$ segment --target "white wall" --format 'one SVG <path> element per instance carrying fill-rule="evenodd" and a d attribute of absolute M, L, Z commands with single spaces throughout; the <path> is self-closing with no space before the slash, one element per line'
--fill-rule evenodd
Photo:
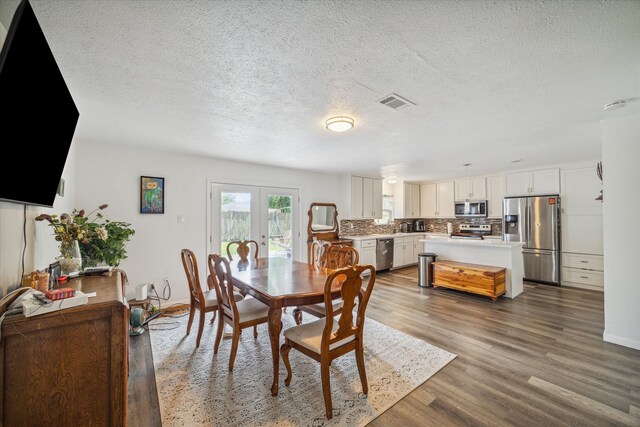
<path fill-rule="evenodd" d="M 27 237 L 27 248 L 25 254 L 25 275 L 36 269 L 45 269 L 59 255 L 58 244 L 54 239 L 52 231 L 46 222 L 35 222 L 33 218 L 42 213 L 55 213 L 72 212 L 75 202 L 75 141 L 71 146 L 65 165 L 62 177 L 65 181 L 65 197 L 56 196 L 53 209 L 34 206 L 27 206 L 27 217 L 26 221 Z M 20 275 L 22 268 L 22 251 L 24 243 L 23 234 L 23 225 L 24 205 L 14 203 L 0 202 L 0 290 L 3 295 L 8 290 L 20 284 Z M 22 181 L 16 178 L 15 182 L 3 184 L 6 185 L 21 185 Z"/>
<path fill-rule="evenodd" d="M 105 213 L 109 219 L 130 222 L 136 233 L 127 246 L 128 257 L 120 266 L 127 271 L 131 285 L 126 294 L 131 297 L 136 284 L 154 282 L 159 290 L 164 277 L 169 279 L 173 292 L 171 302 L 188 301 L 187 285 L 180 258 L 180 249 L 187 248 L 194 250 L 198 258 L 201 280 L 204 280 L 206 271 L 208 181 L 239 184 L 298 188 L 301 199 L 300 208 L 300 223 L 301 233 L 298 259 L 306 258 L 306 236 L 307 212 L 311 202 L 335 202 L 341 214 L 346 191 L 339 175 L 323 174 L 157 151 L 128 148 L 117 145 L 102 145 L 81 141 L 77 148 L 77 208 L 91 209 L 103 203 L 110 204 Z M 145 215 L 139 214 L 139 181 L 141 175 L 164 177 L 166 187 L 165 214 Z M 178 223 L 177 216 L 184 216 L 184 223 Z"/>
<path fill-rule="evenodd" d="M 604 340 L 633 348 L 640 349 L 640 279 L 638 273 L 638 263 L 640 259 L 640 246 L 633 226 L 637 221 L 640 210 L 640 114 L 634 114 L 602 121 L 603 192 L 603 212 L 605 279 L 604 289 L 605 305 L 605 328 L 603 336 Z"/>

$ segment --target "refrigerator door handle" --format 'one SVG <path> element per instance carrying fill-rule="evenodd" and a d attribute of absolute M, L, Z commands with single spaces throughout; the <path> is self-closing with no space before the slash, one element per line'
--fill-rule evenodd
<path fill-rule="evenodd" d="M 556 253 L 557 251 L 544 250 L 532 249 L 523 249 L 523 253 L 527 253 L 545 255 L 552 255 Z"/>
<path fill-rule="evenodd" d="M 527 200 L 527 204 L 525 207 L 526 211 L 525 218 L 525 225 L 526 235 L 524 239 L 525 245 L 525 247 L 530 247 L 531 242 L 532 238 L 531 233 L 531 209 L 529 204 Z"/>

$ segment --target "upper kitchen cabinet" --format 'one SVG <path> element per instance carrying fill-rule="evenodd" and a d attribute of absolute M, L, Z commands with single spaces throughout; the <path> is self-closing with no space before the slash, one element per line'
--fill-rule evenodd
<path fill-rule="evenodd" d="M 595 167 L 562 170 L 562 247 L 563 252 L 594 255 L 603 255 L 603 235 L 602 202 L 594 199 L 600 194 L 601 184 L 596 175 Z"/>
<path fill-rule="evenodd" d="M 488 200 L 488 218 L 502 218 L 503 214 L 503 196 L 504 198 L 503 180 L 503 176 L 491 176 L 486 178 Z"/>
<path fill-rule="evenodd" d="M 486 182 L 484 177 L 479 178 L 461 179 L 455 181 L 455 200 L 458 201 L 481 200 L 487 200 L 487 195 Z"/>
<path fill-rule="evenodd" d="M 378 219 L 382 218 L 382 179 L 377 179 L 352 176 L 351 179 L 351 219 Z"/>
<path fill-rule="evenodd" d="M 420 184 L 415 184 L 403 182 L 396 183 L 394 194 L 394 214 L 395 218 L 418 218 L 421 216 L 420 211 Z"/>
<path fill-rule="evenodd" d="M 421 216 L 428 218 L 454 218 L 455 205 L 454 185 L 453 181 L 424 184 L 420 186 Z"/>
<path fill-rule="evenodd" d="M 504 174 L 504 192 L 506 197 L 517 196 L 540 195 L 560 194 L 560 177 L 559 168 L 524 172 Z"/>

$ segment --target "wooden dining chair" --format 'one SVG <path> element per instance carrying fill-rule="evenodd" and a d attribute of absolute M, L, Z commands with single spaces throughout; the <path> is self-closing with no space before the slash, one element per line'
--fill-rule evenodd
<path fill-rule="evenodd" d="M 323 254 L 324 258 L 320 257 L 317 266 L 334 269 L 357 265 L 359 261 L 359 253 L 354 247 L 341 245 L 329 245 Z M 302 306 L 298 306 L 293 312 L 294 319 L 297 325 L 302 324 L 302 320 L 303 312 L 310 314 L 316 317 L 321 318 L 326 315 L 325 303 L 319 303 Z M 341 298 L 332 301 L 333 311 L 335 315 L 341 313 L 342 302 Z"/>
<path fill-rule="evenodd" d="M 214 346 L 214 354 L 217 354 L 225 322 L 233 327 L 232 344 L 231 352 L 229 362 L 229 371 L 233 371 L 234 363 L 237 351 L 240 334 L 243 329 L 254 326 L 254 338 L 257 337 L 257 325 L 267 323 L 269 307 L 258 300 L 254 298 L 247 298 L 241 301 L 237 301 L 233 298 L 234 292 L 233 280 L 229 261 L 225 258 L 217 254 L 210 254 L 208 258 L 208 265 L 211 277 L 213 281 L 218 300 L 220 301 L 218 310 L 219 314 L 217 334 Z"/>
<path fill-rule="evenodd" d="M 258 258 L 259 248 L 258 242 L 254 240 L 245 240 L 243 241 L 233 241 L 227 244 L 226 250 L 229 261 L 233 261 L 230 249 L 231 245 L 238 245 L 236 252 L 242 261 L 247 262 L 251 251 L 249 246 L 253 244 L 255 249 L 253 253 L 254 260 Z"/>
<path fill-rule="evenodd" d="M 376 275 L 375 268 L 371 265 L 358 265 L 335 270 L 328 276 L 325 284 L 324 295 L 326 313 L 325 317 L 309 323 L 292 327 L 284 331 L 285 341 L 280 350 L 281 356 L 287 370 L 285 385 L 289 386 L 292 379 L 292 371 L 289 359 L 289 351 L 293 348 L 321 363 L 321 378 L 327 419 L 332 419 L 332 406 L 329 369 L 332 360 L 351 351 L 355 351 L 357 366 L 364 395 L 368 394 L 368 385 L 366 375 L 363 350 L 363 335 L 366 307 L 374 285 Z M 334 318 L 331 293 L 331 289 L 335 282 L 339 282 L 343 301 L 343 309 L 338 318 Z M 362 288 L 363 280 L 361 274 L 367 270 L 371 272 L 365 289 Z M 357 309 L 357 315 L 354 324 L 353 313 L 356 302 L 358 298 Z"/>
<path fill-rule="evenodd" d="M 218 309 L 218 301 L 214 288 L 203 292 L 200 282 L 197 261 L 194 252 L 189 249 L 183 249 L 181 252 L 182 261 L 189 287 L 190 299 L 190 310 L 186 335 L 189 335 L 196 309 L 200 311 L 198 331 L 196 342 L 196 347 L 199 347 L 204 327 L 205 314 L 212 311 L 214 320 Z M 234 293 L 234 300 L 242 300 L 243 296 L 238 293 Z"/>
<path fill-rule="evenodd" d="M 307 262 L 311 265 L 322 267 L 326 267 L 326 256 L 328 249 L 332 246 L 330 242 L 322 240 L 316 240 L 311 243 L 311 247 L 310 256 Z"/>

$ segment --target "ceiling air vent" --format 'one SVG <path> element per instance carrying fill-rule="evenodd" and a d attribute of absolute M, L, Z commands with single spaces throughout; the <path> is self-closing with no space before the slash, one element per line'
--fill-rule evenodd
<path fill-rule="evenodd" d="M 378 101 L 381 104 L 389 107 L 395 110 L 403 109 L 415 105 L 414 103 L 394 93 Z"/>

